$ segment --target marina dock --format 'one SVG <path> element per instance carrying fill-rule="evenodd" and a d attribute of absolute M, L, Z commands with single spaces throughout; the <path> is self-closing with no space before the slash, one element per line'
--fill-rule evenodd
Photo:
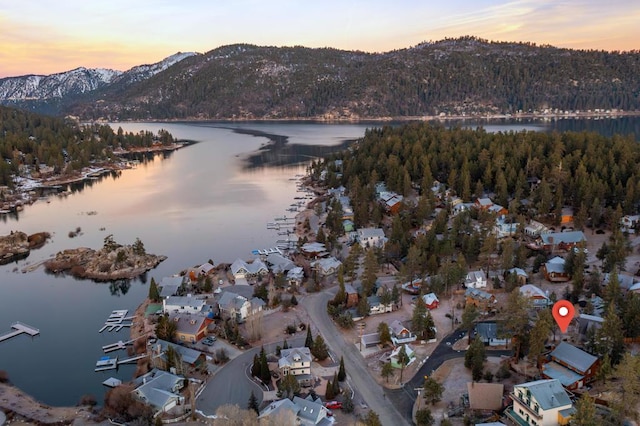
<path fill-rule="evenodd" d="M 125 327 L 130 327 L 134 324 L 130 323 L 123 322 L 132 320 L 135 316 L 127 316 L 128 310 L 114 310 L 110 315 L 102 328 L 97 332 L 101 333 L 106 330 L 110 332 L 113 331 L 119 331 Z"/>
<path fill-rule="evenodd" d="M 24 333 L 28 334 L 33 337 L 40 333 L 39 329 L 25 324 L 20 322 L 16 322 L 10 327 L 14 330 L 3 335 L 0 335 L 0 342 L 6 340 Z"/>

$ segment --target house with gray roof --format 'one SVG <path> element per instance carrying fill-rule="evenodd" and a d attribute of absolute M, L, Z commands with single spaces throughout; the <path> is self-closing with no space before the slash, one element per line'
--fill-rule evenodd
<path fill-rule="evenodd" d="M 507 338 L 499 337 L 499 330 L 498 325 L 495 321 L 488 322 L 478 322 L 475 327 L 476 334 L 485 345 L 492 346 L 505 346 L 509 344 L 510 340 L 511 339 Z"/>
<path fill-rule="evenodd" d="M 281 356 L 278 362 L 278 366 L 282 376 L 291 375 L 295 376 L 299 383 L 304 386 L 312 385 L 311 367 L 312 357 L 309 348 L 305 347 L 298 347 L 300 348 L 281 349 Z"/>
<path fill-rule="evenodd" d="M 174 276 L 170 277 L 163 277 L 159 285 L 160 289 L 160 295 L 163 299 L 170 296 L 175 296 L 180 288 L 184 283 L 186 279 L 186 276 Z"/>
<path fill-rule="evenodd" d="M 230 268 L 231 272 L 236 279 L 251 277 L 255 277 L 268 274 L 269 271 L 268 268 L 262 260 L 256 259 L 250 263 L 238 258 L 232 264 Z"/>
<path fill-rule="evenodd" d="M 382 228 L 361 228 L 357 230 L 357 238 L 362 248 L 378 247 L 379 248 L 384 247 L 387 241 L 387 239 Z"/>
<path fill-rule="evenodd" d="M 529 284 L 525 284 L 519 288 L 520 294 L 529 300 L 534 308 L 539 309 L 543 309 L 553 304 L 547 293 L 536 286 Z"/>
<path fill-rule="evenodd" d="M 546 380 L 541 380 L 515 385 L 511 394 L 513 402 L 513 406 L 505 411 L 506 416 L 519 425 L 553 426 L 561 424 L 568 424 L 575 410 L 569 397 L 566 391 L 558 380 L 550 379 Z"/>
<path fill-rule="evenodd" d="M 315 400 L 309 397 L 305 399 L 296 396 L 291 400 L 287 398 L 277 401 L 272 402 L 260 412 L 258 419 L 262 419 L 268 417 L 280 420 L 286 424 L 295 424 L 303 426 L 328 426 L 334 423 L 328 416 L 329 410 L 323 406 L 319 398 Z"/>
<path fill-rule="evenodd" d="M 599 359 L 583 350 L 576 347 L 566 342 L 561 342 L 549 356 L 549 361 L 543 365 L 542 372 L 542 376 L 551 379 L 556 379 L 566 388 L 570 390 L 578 389 L 582 387 L 595 379 L 595 375 L 599 366 Z"/>
<path fill-rule="evenodd" d="M 291 259 L 285 257 L 279 253 L 269 253 L 266 258 L 266 263 L 270 266 L 272 273 L 277 274 L 284 273 L 291 270 L 295 268 L 296 266 Z"/>
<path fill-rule="evenodd" d="M 168 364 L 166 354 L 170 347 L 179 355 L 181 360 L 185 367 L 195 368 L 206 364 L 206 355 L 199 351 L 180 345 L 160 339 L 158 339 L 156 343 L 152 344 L 151 348 L 152 360 L 158 367 L 165 369 Z"/>
<path fill-rule="evenodd" d="M 487 277 L 486 273 L 482 270 L 472 271 L 468 272 L 467 276 L 466 276 L 464 284 L 466 288 L 487 288 Z"/>
<path fill-rule="evenodd" d="M 176 406 L 184 404 L 185 398 L 179 392 L 184 387 L 185 381 L 184 377 L 175 375 L 161 370 L 153 369 L 152 371 L 136 379 L 137 386 L 132 392 L 135 398 L 149 405 L 159 412 L 167 412 Z"/>
<path fill-rule="evenodd" d="M 558 256 L 556 256 L 545 263 L 542 267 L 542 271 L 545 277 L 548 281 L 555 282 L 564 282 L 569 280 L 570 278 L 569 274 L 565 271 L 565 260 Z"/>
<path fill-rule="evenodd" d="M 245 297 L 229 291 L 222 293 L 218 302 L 219 313 L 221 318 L 225 319 L 229 318 L 234 320 L 239 323 L 244 322 L 248 316 L 262 311 L 266 303 L 261 299 L 255 297 L 250 300 Z"/>
<path fill-rule="evenodd" d="M 330 275 L 336 273 L 338 269 L 342 264 L 342 262 L 338 260 L 334 257 L 330 257 L 328 258 L 324 258 L 316 260 L 310 263 L 310 266 L 316 270 L 321 276 L 325 276 Z"/>
<path fill-rule="evenodd" d="M 545 250 L 551 250 L 558 249 L 567 251 L 587 241 L 586 237 L 582 231 L 572 231 L 566 232 L 545 233 L 540 235 L 542 245 Z"/>

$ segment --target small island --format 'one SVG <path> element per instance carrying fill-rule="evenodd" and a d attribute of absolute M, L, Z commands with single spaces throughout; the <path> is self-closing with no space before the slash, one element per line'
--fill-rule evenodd
<path fill-rule="evenodd" d="M 167 258 L 167 256 L 148 254 L 139 238 L 131 245 L 121 245 L 115 242 L 111 234 L 104 238 L 104 246 L 99 250 L 83 247 L 59 251 L 54 258 L 43 262 L 46 270 L 53 273 L 68 272 L 76 278 L 91 279 L 97 281 L 109 281 L 135 278 L 152 269 Z"/>
<path fill-rule="evenodd" d="M 36 233 L 31 235 L 18 231 L 13 231 L 8 235 L 0 236 L 0 265 L 2 265 L 28 257 L 31 249 L 38 248 L 45 244 L 46 240 L 50 238 L 50 234 L 43 232 Z"/>

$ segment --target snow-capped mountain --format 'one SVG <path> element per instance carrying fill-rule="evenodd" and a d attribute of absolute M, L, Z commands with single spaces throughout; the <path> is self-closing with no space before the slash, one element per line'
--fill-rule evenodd
<path fill-rule="evenodd" d="M 113 81 L 121 82 L 132 83 L 144 80 L 151 77 L 156 74 L 165 70 L 176 63 L 182 61 L 182 60 L 192 56 L 197 55 L 197 53 L 191 52 L 179 52 L 166 58 L 159 62 L 152 64 L 136 66 L 123 73 Z"/>
<path fill-rule="evenodd" d="M 115 70 L 98 68 L 90 69 L 82 67 L 69 71 L 48 75 L 30 75 L 0 79 L 0 103 L 11 103 L 23 101 L 42 101 L 65 98 L 71 96 L 83 94 L 103 88 L 113 83 L 128 84 L 144 80 L 166 69 L 177 62 L 197 54 L 192 52 L 184 53 L 179 52 L 155 64 L 136 66 L 125 72 Z"/>
<path fill-rule="evenodd" d="M 69 71 L 48 75 L 30 75 L 18 77 L 11 77 L 0 79 L 0 101 L 37 100 L 42 100 L 54 98 L 61 98 L 70 94 L 80 94 L 95 90 L 111 82 L 116 77 L 123 73 L 119 71 L 106 69 L 89 69 L 82 67 Z"/>

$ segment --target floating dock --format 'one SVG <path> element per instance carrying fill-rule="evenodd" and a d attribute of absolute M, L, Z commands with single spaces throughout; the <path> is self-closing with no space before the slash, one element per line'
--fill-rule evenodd
<path fill-rule="evenodd" d="M 14 331 L 9 332 L 3 335 L 0 335 L 0 342 L 6 340 L 24 333 L 28 334 L 33 337 L 40 333 L 39 329 L 25 324 L 20 322 L 15 322 L 11 327 Z"/>
<path fill-rule="evenodd" d="M 112 358 L 108 358 L 110 357 L 106 356 L 101 358 L 96 362 L 95 372 L 103 371 L 112 369 L 116 369 L 118 364 L 118 357 Z"/>

